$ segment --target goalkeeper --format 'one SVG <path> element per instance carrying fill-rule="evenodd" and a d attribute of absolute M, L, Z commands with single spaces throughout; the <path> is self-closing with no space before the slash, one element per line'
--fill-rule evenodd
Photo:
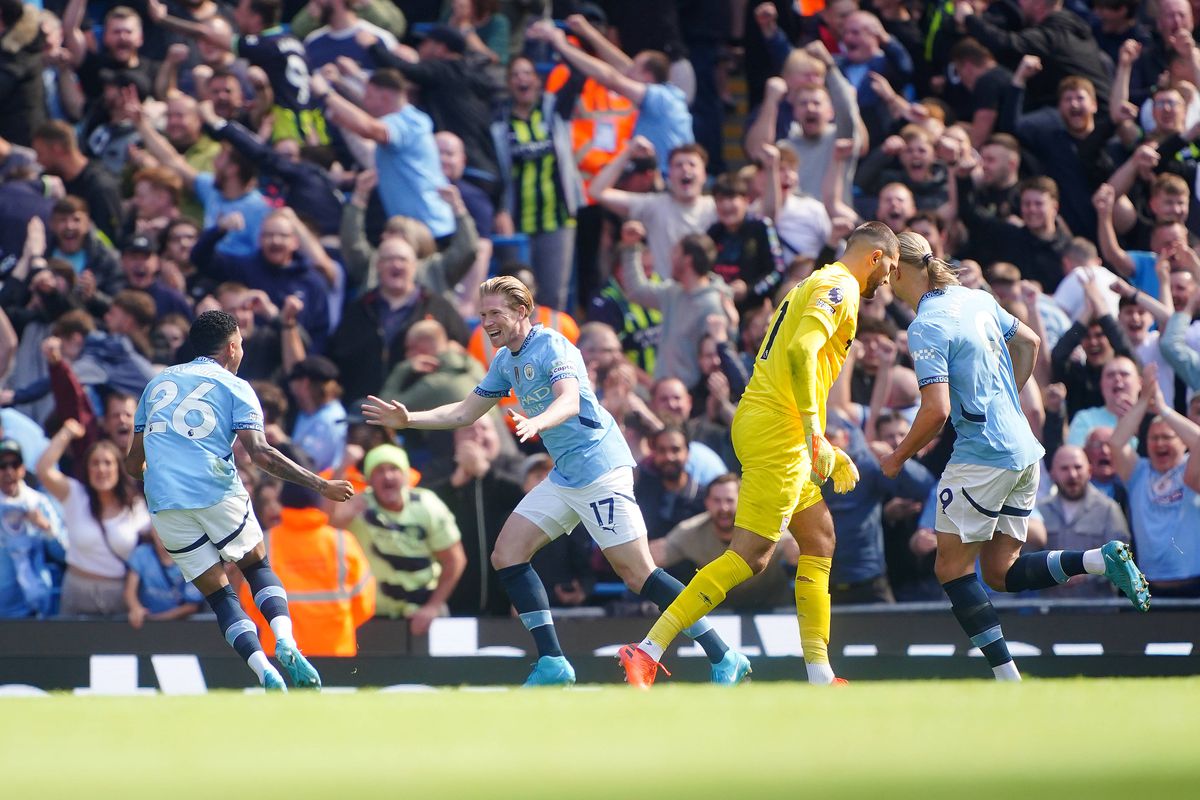
<path fill-rule="evenodd" d="M 849 492 L 858 481 L 858 471 L 847 455 L 825 438 L 825 403 L 855 335 L 860 297 L 872 298 L 898 262 L 898 240 L 883 223 L 871 222 L 859 226 L 849 237 L 843 259 L 819 270 L 791 290 L 775 313 L 756 360 L 752 378 L 742 398 L 732 424 L 733 445 L 744 470 L 732 542 L 724 554 L 703 568 L 663 613 L 642 643 L 621 648 L 620 659 L 629 683 L 646 689 L 652 684 L 664 651 L 679 633 L 716 608 L 730 589 L 765 569 L 782 534 L 789 530 L 801 549 L 796 578 L 797 615 L 809 682 L 817 685 L 843 681 L 835 676 L 828 658 L 830 618 L 829 576 L 835 545 L 834 525 L 819 488 L 832 477 L 837 493 Z"/>

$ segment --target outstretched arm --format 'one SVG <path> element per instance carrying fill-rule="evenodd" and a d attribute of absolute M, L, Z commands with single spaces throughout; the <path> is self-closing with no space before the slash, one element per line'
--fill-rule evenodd
<path fill-rule="evenodd" d="M 484 397 L 473 391 L 458 403 L 447 404 L 427 411 L 411 412 L 401 403 L 382 399 L 372 395 L 362 404 L 363 416 L 369 424 L 396 429 L 409 428 L 427 430 L 437 430 L 454 429 L 471 424 L 495 407 L 500 398 Z"/>
<path fill-rule="evenodd" d="M 347 130 L 352 133 L 380 144 L 386 144 L 389 139 L 388 129 L 384 123 L 330 89 L 328 83 L 320 73 L 313 73 L 309 79 L 313 98 L 325 104 L 325 116 L 332 123 Z"/>
<path fill-rule="evenodd" d="M 614 66 L 592 56 L 571 44 L 563 31 L 546 21 L 539 21 L 530 27 L 526 38 L 550 43 L 574 69 L 596 81 L 607 88 L 624 96 L 640 106 L 646 95 L 647 85 L 624 74 Z"/>
<path fill-rule="evenodd" d="M 349 481 L 339 480 L 327 480 L 298 465 L 270 444 L 261 430 L 238 430 L 237 435 L 238 439 L 250 456 L 255 465 L 272 475 L 286 481 L 291 482 L 318 492 L 328 499 L 340 502 L 347 500 L 355 494 Z"/>
<path fill-rule="evenodd" d="M 220 29 L 201 23 L 193 22 L 170 16 L 166 5 L 160 0 L 147 0 L 147 14 L 152 22 L 171 30 L 193 38 L 201 38 L 216 47 L 229 51 L 234 51 L 235 39 L 232 30 L 228 27 Z"/>

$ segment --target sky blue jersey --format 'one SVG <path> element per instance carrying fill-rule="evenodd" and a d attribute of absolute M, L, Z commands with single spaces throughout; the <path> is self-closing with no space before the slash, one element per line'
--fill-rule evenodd
<path fill-rule="evenodd" d="M 513 388 L 526 417 L 532 417 L 542 413 L 553 401 L 553 383 L 572 377 L 579 382 L 580 407 L 578 416 L 542 432 L 541 439 L 556 464 L 549 477 L 554 483 L 572 488 L 581 488 L 589 485 L 608 472 L 619 467 L 633 467 L 635 462 L 624 438 L 610 414 L 601 406 L 591 386 L 581 352 L 559 333 L 537 325 L 528 334 L 519 351 L 514 353 L 507 347 L 501 347 L 491 362 L 488 372 L 474 392 L 484 398 L 502 398 Z"/>
<path fill-rule="evenodd" d="M 246 493 L 233 461 L 232 448 L 237 430 L 263 430 L 263 417 L 260 402 L 249 384 L 207 357 L 200 357 L 189 363 L 167 368 L 148 384 L 141 397 L 135 415 L 135 432 L 143 432 L 146 457 L 145 491 L 148 507 L 152 513 L 169 509 L 200 509 L 212 506 L 231 495 Z"/>
<path fill-rule="evenodd" d="M 949 383 L 952 423 L 958 437 L 950 462 L 1020 470 L 1038 461 L 1045 453 L 1021 410 L 1011 359 L 1005 343 L 1016 333 L 1020 323 L 985 292 L 956 286 L 926 293 L 919 302 L 916 317 L 908 329 L 908 345 L 920 387 L 935 383 Z"/>

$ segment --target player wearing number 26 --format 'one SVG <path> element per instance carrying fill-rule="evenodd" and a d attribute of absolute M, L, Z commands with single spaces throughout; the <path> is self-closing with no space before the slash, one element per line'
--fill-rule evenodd
<path fill-rule="evenodd" d="M 921 389 L 921 405 L 906 438 L 879 463 L 885 475 L 895 476 L 903 463 L 935 438 L 949 419 L 957 435 L 954 450 L 938 487 L 936 518 L 937 551 L 935 571 L 971 644 L 981 650 L 998 680 L 1020 680 L 1003 636 L 998 617 L 977 575 L 977 560 L 985 581 L 996 591 L 1016 592 L 1049 587 L 1086 573 L 1104 574 L 1144 611 L 1150 597 L 1144 577 L 1133 562 L 1127 545 L 1117 540 L 1090 551 L 1045 551 L 1020 555 L 1039 485 L 1039 464 L 1044 452 L 1022 410 L 1019 395 L 1032 373 L 1041 340 L 985 292 L 961 287 L 953 268 L 933 256 L 927 240 L 909 231 L 899 235 L 900 260 L 891 280 L 896 297 L 917 310 L 908 330 L 909 349 Z"/>
<path fill-rule="evenodd" d="M 224 312 L 212 311 L 199 315 L 188 334 L 194 351 L 203 354 L 188 364 L 169 367 L 148 384 L 135 411 L 135 433 L 124 466 L 131 475 L 145 481 L 145 492 L 156 530 L 184 576 L 204 594 L 228 643 L 246 660 L 265 689 L 284 689 L 282 678 L 264 655 L 254 625 L 242 610 L 222 568 L 222 561 L 235 562 L 247 579 L 255 601 L 277 638 L 276 656 L 296 686 L 320 687 L 319 676 L 296 647 L 284 588 L 267 561 L 262 531 L 251 509 L 250 500 L 234 464 L 233 447 L 236 437 L 259 468 L 297 485 L 284 488 L 316 507 L 322 497 L 342 502 L 354 494 L 349 482 L 327 481 L 289 459 L 265 441 L 261 403 L 247 382 L 235 376 L 243 355 L 241 335 L 235 318 Z"/>
<path fill-rule="evenodd" d="M 499 534 L 491 561 L 513 604 L 537 646 L 539 658 L 525 684 L 529 686 L 571 685 L 576 677 L 559 644 L 545 588 L 528 562 L 539 549 L 582 523 L 628 588 L 661 607 L 673 601 L 683 585 L 653 564 L 646 539 L 646 527 L 633 493 L 633 457 L 616 423 L 594 395 L 580 351 L 558 332 L 530 323 L 534 305 L 529 288 L 515 278 L 504 276 L 485 281 L 479 288 L 481 326 L 497 353 L 480 385 L 462 401 L 426 411 L 411 412 L 401 403 L 370 397 L 362 409 L 368 422 L 394 428 L 442 429 L 468 426 L 493 409 L 513 389 L 524 414 L 512 413 L 522 443 L 538 435 L 556 464 L 550 474 L 520 502 Z M 713 683 L 736 684 L 751 669 L 747 658 L 725 646 L 707 621 L 700 620 L 688 632 L 710 657 Z"/>
<path fill-rule="evenodd" d="M 780 538 L 787 530 L 797 539 L 801 554 L 797 568 L 796 597 L 801 638 L 809 681 L 819 685 L 836 681 L 828 657 L 830 608 L 829 577 L 835 542 L 834 524 L 821 495 L 821 485 L 832 476 L 835 492 L 849 492 L 859 480 L 853 461 L 825 438 L 825 401 L 839 374 L 855 334 L 860 296 L 870 298 L 886 281 L 899 256 L 896 236 L 884 224 L 872 222 L 859 226 L 850 236 L 842 260 L 821 268 L 791 290 L 776 311 L 755 362 L 752 378 L 739 404 L 732 425 L 733 444 L 743 471 L 733 538 L 727 552 L 700 570 L 639 645 L 622 648 L 621 657 L 629 683 L 646 688 L 653 682 L 662 653 L 680 631 L 720 603 L 730 589 L 765 569 Z"/>

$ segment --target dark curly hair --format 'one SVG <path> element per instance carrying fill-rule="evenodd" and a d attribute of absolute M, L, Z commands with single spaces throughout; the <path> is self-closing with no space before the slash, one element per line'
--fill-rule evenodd
<path fill-rule="evenodd" d="M 238 325 L 235 317 L 223 311 L 217 310 L 211 310 L 203 313 L 196 318 L 190 329 L 188 338 L 194 352 L 199 355 L 212 356 L 228 343 L 238 330 Z"/>

